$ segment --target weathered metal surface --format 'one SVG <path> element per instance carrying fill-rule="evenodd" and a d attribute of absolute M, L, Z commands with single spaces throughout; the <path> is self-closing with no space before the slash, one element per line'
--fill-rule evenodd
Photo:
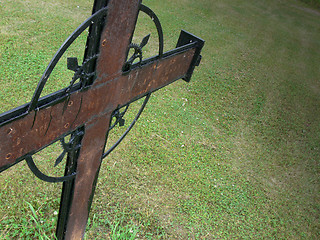
<path fill-rule="evenodd" d="M 108 14 L 106 22 L 106 25 L 101 37 L 100 54 L 98 62 L 96 72 L 98 77 L 94 84 L 96 86 L 100 84 L 109 80 L 114 79 L 116 74 L 121 74 L 122 70 L 122 67 L 126 60 L 128 49 L 133 33 L 137 18 L 140 1 L 131 1 L 121 0 L 115 1 L 110 0 L 108 4 Z"/>
<path fill-rule="evenodd" d="M 100 43 L 100 54 L 97 66 L 97 78 L 92 86 L 92 90 L 84 96 L 84 102 L 89 104 L 84 104 L 85 111 L 80 110 L 81 113 L 85 113 L 92 112 L 88 109 L 98 109 L 98 111 L 91 115 L 90 121 L 85 124 L 85 135 L 82 141 L 82 147 L 79 158 L 77 162 L 77 174 L 75 182 L 73 197 L 66 230 L 66 239 L 82 239 L 84 235 L 91 204 L 91 197 L 94 193 L 96 179 L 99 171 L 112 112 L 116 107 L 113 95 L 117 94 L 109 84 L 104 84 L 116 73 L 121 74 L 122 67 L 126 59 L 126 54 L 127 48 L 130 43 L 138 13 L 140 1 L 111 0 L 108 4 L 108 14 L 104 31 Z M 116 87 L 119 81 L 112 81 Z M 94 98 L 98 100 L 92 104 Z"/>
<path fill-rule="evenodd" d="M 140 68 L 135 68 L 128 74 L 124 75 L 120 73 L 113 75 L 114 79 L 108 76 L 100 79 L 104 84 L 95 86 L 84 92 L 77 92 L 71 95 L 68 102 L 62 102 L 44 109 L 37 111 L 33 111 L 25 117 L 9 123 L 0 128 L 0 168 L 14 163 L 28 153 L 37 151 L 48 145 L 56 139 L 66 133 L 73 131 L 94 116 L 103 113 L 110 113 L 119 106 L 124 105 L 160 88 L 165 86 L 180 78 L 184 77 L 191 63 L 195 49 L 189 49 L 188 51 L 146 64 Z M 118 67 L 122 68 L 122 64 Z"/>
<path fill-rule="evenodd" d="M 93 119 L 85 124 L 85 134 L 82 140 L 82 146 L 79 157 L 77 161 L 77 175 L 75 179 L 75 183 L 73 196 L 66 232 L 66 239 L 82 239 L 83 237 L 86 226 L 90 208 L 90 201 L 95 189 L 95 180 L 98 174 L 101 163 L 101 156 L 102 156 L 106 140 L 106 135 L 108 130 L 111 114 L 106 114 Z"/>
<path fill-rule="evenodd" d="M 32 171 L 41 179 L 54 182 L 68 180 L 63 186 L 57 233 L 58 239 L 82 239 L 84 234 L 97 179 L 102 159 L 119 143 L 132 127 L 139 116 L 148 100 L 151 93 L 181 78 L 189 81 L 194 68 L 200 62 L 200 53 L 204 41 L 186 32 L 181 33 L 176 49 L 163 53 L 163 39 L 161 25 L 155 14 L 138 0 L 95 0 L 93 11 L 94 15 L 77 29 L 67 40 L 57 53 L 49 65 L 38 86 L 31 102 L 14 110 L 0 115 L 0 172 L 20 161 L 26 159 Z M 53 68 L 66 49 L 85 27 L 89 25 L 90 19 L 100 19 L 100 22 L 95 21 L 90 28 L 83 65 L 78 67 L 77 59 L 72 58 L 68 59 L 68 68 L 76 72 L 69 87 L 39 100 L 40 93 Z M 68 153 L 67 164 L 64 178 L 50 178 L 38 171 L 32 159 L 32 155 L 59 139 L 63 142 L 63 136 L 80 134 L 70 145 L 63 144 L 64 148 L 62 155 L 56 161 L 56 165 L 60 162 L 65 153 Z M 104 149 L 114 111 L 144 96 L 148 96 L 137 116 L 119 141 L 109 151 Z M 143 39 L 140 45 L 130 43 L 132 38 L 139 11 L 144 11 L 152 18 L 157 28 L 159 40 L 159 54 L 143 61 L 141 48 L 148 42 L 148 36 Z M 129 48 L 133 46 L 137 51 L 134 57 L 139 57 L 139 63 L 132 65 L 132 61 L 126 62 Z M 80 77 L 80 84 L 74 87 L 74 81 Z"/>

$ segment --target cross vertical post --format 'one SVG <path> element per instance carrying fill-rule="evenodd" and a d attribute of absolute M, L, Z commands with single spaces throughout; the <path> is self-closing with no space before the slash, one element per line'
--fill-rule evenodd
<path fill-rule="evenodd" d="M 153 11 L 142 4 L 140 0 L 95 0 L 94 4 L 93 15 L 85 22 L 66 40 L 52 60 L 41 79 L 30 103 L 0 115 L 0 172 L 23 160 L 27 161 L 28 165 L 35 175 L 41 179 L 50 182 L 64 181 L 56 235 L 58 239 L 83 239 L 102 159 L 110 153 L 130 130 L 141 113 L 151 93 L 181 78 L 189 82 L 195 66 L 199 65 L 201 58 L 200 52 L 204 44 L 203 40 L 185 31 L 181 32 L 176 49 L 163 53 L 163 38 L 161 26 L 159 20 Z M 69 87 L 40 99 L 41 92 L 53 69 L 65 51 L 86 27 L 90 27 L 85 54 L 82 66 L 78 66 L 76 59 L 72 58 L 68 59 L 68 68 L 76 72 Z M 57 140 L 61 141 L 64 151 L 61 157 L 57 159 L 56 164 L 60 162 L 64 153 L 68 153 L 66 167 L 65 176 L 59 178 L 47 176 L 38 170 L 31 156 Z M 145 12 L 154 22 L 158 31 L 159 45 L 159 54 L 147 59 L 142 59 L 142 47 L 147 44 L 149 36 L 145 37 L 139 45 L 131 43 L 139 11 Z M 121 118 L 115 113 L 121 108 L 142 97 L 146 97 L 145 103 L 134 121 L 120 140 L 109 150 L 105 149 L 108 134 L 110 130 L 113 117 L 117 117 L 117 122 L 121 123 Z M 132 47 L 134 54 L 128 59 L 128 53 Z M 67 144 L 64 138 L 71 134 L 70 140 Z M 75 84 L 78 78 L 80 83 Z"/>

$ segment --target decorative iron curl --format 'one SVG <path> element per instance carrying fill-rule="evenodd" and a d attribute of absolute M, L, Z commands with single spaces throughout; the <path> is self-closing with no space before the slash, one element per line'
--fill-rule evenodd
<path fill-rule="evenodd" d="M 161 58 L 163 54 L 163 44 L 164 46 L 163 37 L 163 33 L 161 24 L 159 19 L 155 13 L 148 7 L 142 4 L 140 4 L 140 11 L 141 11 L 148 15 L 154 23 L 156 27 L 158 35 L 159 47 L 158 55 L 160 59 Z"/>
<path fill-rule="evenodd" d="M 124 65 L 122 70 L 125 72 L 130 70 L 132 65 L 135 60 L 135 59 L 139 58 L 139 66 L 141 66 L 142 58 L 143 56 L 142 49 L 148 42 L 150 35 L 150 34 L 146 36 L 145 36 L 141 42 L 140 44 L 131 43 L 129 46 L 129 50 L 132 49 L 134 49 L 134 53 L 132 55 L 129 59 Z"/>
<path fill-rule="evenodd" d="M 141 66 L 143 56 L 142 52 L 142 48 L 147 44 L 150 36 L 150 34 L 146 36 L 145 36 L 141 42 L 140 45 L 138 44 L 133 43 L 129 44 L 129 50 L 134 48 L 134 52 L 131 57 L 127 60 L 123 66 L 122 71 L 125 73 L 130 71 L 132 67 L 133 63 L 135 59 L 139 58 L 139 60 L 138 65 Z M 158 18 L 154 12 L 149 8 L 146 6 L 142 4 L 140 4 L 139 11 L 141 11 L 148 15 L 154 23 L 156 27 L 158 35 L 159 47 L 158 54 L 157 58 L 162 58 L 163 54 L 163 33 L 161 24 Z"/>
<path fill-rule="evenodd" d="M 148 93 L 145 97 L 145 99 L 139 111 L 134 119 L 130 125 L 122 135 L 117 141 L 117 142 L 112 145 L 102 156 L 102 159 L 109 155 L 121 142 L 126 136 L 130 131 L 138 120 L 145 107 L 148 102 L 151 95 L 151 93 Z M 113 128 L 109 129 L 109 131 Z"/>
<path fill-rule="evenodd" d="M 55 177 L 49 176 L 40 171 L 39 169 L 34 162 L 33 157 L 32 159 L 32 154 L 28 154 L 30 155 L 25 156 L 25 159 L 29 168 L 33 173 L 35 176 L 44 181 L 53 183 L 60 182 L 68 181 L 74 179 L 76 175 L 76 171 L 68 175 L 61 177 Z M 70 152 L 79 150 L 82 144 L 78 144 L 79 140 L 83 137 L 84 132 L 80 130 L 77 130 L 71 134 L 71 138 L 67 144 L 63 136 L 60 140 L 63 151 L 58 157 L 55 162 L 55 163 L 54 167 L 58 165 L 63 159 L 66 154 L 66 153 L 70 153 Z"/>
<path fill-rule="evenodd" d="M 140 3 L 139 11 L 141 11 L 148 15 L 154 23 L 156 27 L 158 35 L 159 46 L 157 59 L 162 58 L 163 54 L 164 43 L 163 38 L 163 32 L 161 24 L 156 14 L 148 7 Z M 134 43 L 129 44 L 129 49 L 134 48 L 134 53 L 124 65 L 123 68 L 123 72 L 128 72 L 131 68 L 133 61 L 137 58 L 139 58 L 139 66 L 142 62 L 142 49 L 148 42 L 150 35 L 145 36 L 139 45 Z M 144 109 L 149 100 L 151 93 L 145 94 L 145 99 L 139 111 L 134 119 L 130 125 L 118 140 L 102 155 L 102 159 L 108 156 L 121 142 L 130 131 L 138 120 Z M 109 127 L 109 132 L 119 123 L 120 126 L 124 124 L 123 116 L 124 116 L 130 104 L 128 104 L 123 112 L 118 111 L 121 109 L 115 110 L 112 116 L 116 118 L 115 123 Z M 112 122 L 112 117 L 111 120 Z"/>
<path fill-rule="evenodd" d="M 52 59 L 49 64 L 42 76 L 35 91 L 29 106 L 28 111 L 29 112 L 36 109 L 37 107 L 38 101 L 43 89 L 53 70 L 60 59 L 67 49 L 75 40 L 80 34 L 92 24 L 97 21 L 106 16 L 108 11 L 107 7 L 98 11 L 90 17 L 77 28 L 66 40 L 61 46 Z"/>
<path fill-rule="evenodd" d="M 115 122 L 109 127 L 109 131 L 113 129 L 118 123 L 120 127 L 121 126 L 124 126 L 125 121 L 124 118 L 123 118 L 126 113 L 128 109 L 130 104 L 127 104 L 125 107 L 125 108 L 121 113 L 120 109 L 115 110 L 112 115 L 111 119 L 114 118 L 116 118 Z"/>
<path fill-rule="evenodd" d="M 76 81 L 79 79 L 81 80 L 82 86 L 86 86 L 89 80 L 90 79 L 96 75 L 95 71 L 91 72 L 87 72 L 87 65 L 94 61 L 98 58 L 99 54 L 95 54 L 95 55 L 84 60 L 81 67 L 78 64 L 78 59 L 74 57 L 67 58 L 67 68 L 75 72 L 73 77 L 71 81 L 70 80 L 70 85 L 65 89 L 65 93 L 70 93 L 70 91 Z"/>
<path fill-rule="evenodd" d="M 76 177 L 76 173 L 72 173 L 69 175 L 62 177 L 54 177 L 48 176 L 42 173 L 35 164 L 31 155 L 29 155 L 25 157 L 27 164 L 32 172 L 33 172 L 35 176 L 39 178 L 39 179 L 48 182 L 53 182 L 51 183 L 60 182 L 68 181 Z"/>

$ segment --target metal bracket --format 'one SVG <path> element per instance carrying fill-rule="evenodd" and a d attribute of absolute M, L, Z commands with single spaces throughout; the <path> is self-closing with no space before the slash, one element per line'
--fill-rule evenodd
<path fill-rule="evenodd" d="M 187 45 L 188 44 L 197 42 L 196 43 L 196 51 L 194 55 L 193 59 L 187 73 L 183 79 L 184 80 L 187 82 L 190 82 L 191 77 L 195 68 L 195 67 L 199 65 L 202 58 L 202 57 L 200 54 L 201 50 L 204 45 L 205 41 L 202 39 L 182 29 L 177 43 L 176 48 Z"/>

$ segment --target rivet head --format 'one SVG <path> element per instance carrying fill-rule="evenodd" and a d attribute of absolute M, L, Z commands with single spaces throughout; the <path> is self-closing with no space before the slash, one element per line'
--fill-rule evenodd
<path fill-rule="evenodd" d="M 9 128 L 7 131 L 7 135 L 9 135 L 13 132 L 13 128 Z"/>

